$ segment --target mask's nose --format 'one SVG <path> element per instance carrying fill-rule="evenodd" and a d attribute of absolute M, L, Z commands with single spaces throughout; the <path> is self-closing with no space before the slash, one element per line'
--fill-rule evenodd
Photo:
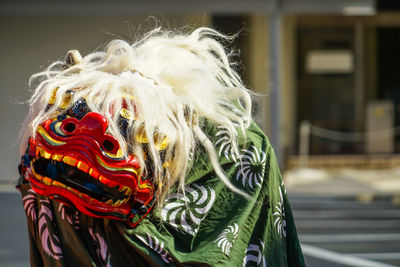
<path fill-rule="evenodd" d="M 60 128 L 67 134 L 72 136 L 83 135 L 89 136 L 93 138 L 102 148 L 104 150 L 111 153 L 115 153 L 119 149 L 119 145 L 117 140 L 112 136 L 105 133 L 108 126 L 108 122 L 105 116 L 99 113 L 93 112 L 88 112 L 80 121 L 74 118 L 68 118 L 63 121 Z"/>

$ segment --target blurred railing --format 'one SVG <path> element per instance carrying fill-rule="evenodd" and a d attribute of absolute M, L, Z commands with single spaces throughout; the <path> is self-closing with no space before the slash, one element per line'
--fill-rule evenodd
<path fill-rule="evenodd" d="M 353 142 L 364 142 L 371 141 L 388 138 L 393 138 L 398 135 L 400 135 L 400 125 L 391 128 L 383 129 L 378 131 L 360 132 L 344 132 L 333 130 L 328 129 L 311 124 L 309 120 L 305 120 L 300 123 L 299 136 L 299 167 L 305 168 L 309 166 L 310 150 L 310 140 L 312 135 L 318 137 L 334 141 Z"/>

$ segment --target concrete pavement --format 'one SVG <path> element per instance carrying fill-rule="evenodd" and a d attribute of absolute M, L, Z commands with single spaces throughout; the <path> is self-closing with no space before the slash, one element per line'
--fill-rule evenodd
<path fill-rule="evenodd" d="M 304 256 L 308 267 L 329 266 L 333 267 L 352 266 L 366 266 L 377 267 L 400 266 L 400 242 L 400 168 L 382 169 L 324 169 L 298 168 L 285 171 L 283 176 L 292 207 L 300 240 L 302 244 Z"/>
<path fill-rule="evenodd" d="M 393 200 L 400 202 L 400 168 L 371 170 L 367 169 L 322 169 L 298 168 L 285 171 L 283 177 L 288 193 L 298 195 L 335 196 L 355 196 L 362 200 L 367 200 L 373 196 L 388 195 L 393 196 Z"/>
<path fill-rule="evenodd" d="M 0 191 L 0 209 L 2 218 L 0 221 L 0 266 L 21 267 L 29 266 L 29 244 L 26 217 L 23 208 L 20 194 L 14 189 L 11 191 L 5 191 L 13 189 L 11 187 L 3 186 Z"/>

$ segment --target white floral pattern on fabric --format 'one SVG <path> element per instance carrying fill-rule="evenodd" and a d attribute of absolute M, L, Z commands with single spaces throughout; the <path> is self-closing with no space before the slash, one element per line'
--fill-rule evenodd
<path fill-rule="evenodd" d="M 278 186 L 279 192 L 279 199 L 275 206 L 274 207 L 275 212 L 273 214 L 274 221 L 274 225 L 276 228 L 278 234 L 282 237 L 286 237 L 286 227 L 285 212 L 283 200 L 282 185 L 279 188 Z"/>
<path fill-rule="evenodd" d="M 30 189 L 28 190 L 28 194 L 23 197 L 23 203 L 25 211 L 28 217 L 30 217 L 33 222 L 36 222 L 37 220 L 37 211 L 36 198 L 36 194 L 34 190 Z"/>
<path fill-rule="evenodd" d="M 225 229 L 222 232 L 217 238 L 214 242 L 216 242 L 218 247 L 220 247 L 225 255 L 229 256 L 230 250 L 233 244 L 239 233 L 239 228 L 238 224 L 234 223 L 234 224 L 229 226 Z"/>
<path fill-rule="evenodd" d="M 62 213 L 61 214 L 61 218 L 64 220 L 68 221 L 69 224 L 73 225 L 75 229 L 79 229 L 79 214 L 77 210 L 72 208 L 62 203 L 59 204 L 58 212 Z"/>
<path fill-rule="evenodd" d="M 216 133 L 216 137 L 218 138 L 215 143 L 215 145 L 218 149 L 218 153 L 219 157 L 225 156 L 224 157 L 229 160 L 232 159 L 235 163 L 237 160 L 237 156 L 235 153 L 231 144 L 231 137 L 229 131 L 225 128 L 221 126 L 218 126 L 219 131 Z M 235 131 L 235 136 L 237 136 L 237 134 Z"/>
<path fill-rule="evenodd" d="M 197 233 L 201 222 L 211 208 L 215 200 L 216 196 L 215 191 L 211 188 L 207 186 L 200 186 L 196 184 L 192 184 L 185 187 L 184 190 L 185 194 L 179 193 L 172 194 L 165 200 L 165 204 L 161 212 L 162 220 L 175 228 L 179 229 L 188 234 L 193 235 Z"/>
<path fill-rule="evenodd" d="M 243 153 L 240 157 L 240 161 L 235 164 L 238 169 L 236 176 L 236 180 L 241 180 L 243 187 L 247 185 L 253 190 L 254 185 L 261 187 L 264 177 L 266 158 L 266 153 L 260 149 L 258 149 L 253 145 L 249 150 L 243 149 Z"/>
<path fill-rule="evenodd" d="M 47 198 L 40 201 L 41 205 L 40 204 L 39 217 L 39 234 L 41 241 L 43 250 L 46 254 L 55 259 L 58 260 L 63 258 L 63 254 L 62 250 L 60 246 L 60 241 L 59 237 L 55 234 L 50 235 L 49 227 L 48 223 L 52 223 L 53 219 L 53 214 L 49 206 L 51 202 Z"/>
<path fill-rule="evenodd" d="M 88 228 L 89 233 L 91 236 L 93 240 L 96 249 L 96 253 L 98 257 L 100 262 L 100 266 L 105 267 L 111 267 L 110 258 L 111 256 L 108 250 L 107 244 L 104 239 L 99 233 L 95 232 L 92 228 Z"/>
<path fill-rule="evenodd" d="M 147 232 L 147 240 L 143 237 L 139 235 L 136 234 L 136 237 L 142 241 L 145 244 L 154 251 L 159 254 L 162 259 L 165 263 L 170 263 L 172 259 L 166 250 L 164 250 L 164 242 L 160 242 L 157 237 L 151 237 Z"/>
<path fill-rule="evenodd" d="M 263 242 L 259 239 L 259 245 L 255 244 L 249 244 L 248 248 L 245 251 L 246 255 L 243 259 L 243 267 L 248 266 L 257 266 L 266 267 L 266 261 L 264 253 L 265 246 Z"/>

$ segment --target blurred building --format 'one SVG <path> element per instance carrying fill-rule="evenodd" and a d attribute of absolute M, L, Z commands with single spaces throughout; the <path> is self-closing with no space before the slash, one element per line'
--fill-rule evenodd
<path fill-rule="evenodd" d="M 61 59 L 68 49 L 78 49 L 85 54 L 115 38 L 121 38 L 129 41 L 158 24 L 168 27 L 197 26 L 212 26 L 221 31 L 230 34 L 241 32 L 233 47 L 241 51 L 242 66 L 237 67 L 251 89 L 258 93 L 254 98 L 254 109 L 255 119 L 268 134 L 282 162 L 299 153 L 299 131 L 302 121 L 309 121 L 314 129 L 323 131 L 318 134 L 310 133 L 307 153 L 314 155 L 361 155 L 381 153 L 392 155 L 400 152 L 400 132 L 395 126 L 400 124 L 400 76 L 397 72 L 400 66 L 400 4 L 394 0 L 280 0 L 217 0 L 191 1 L 187 0 L 111 1 L 7 1 L 0 2 L 0 18 L 1 50 L 0 79 L 4 98 L 0 98 L 0 149 L 2 153 L 0 181 L 8 181 L 14 175 L 18 158 L 18 133 L 27 110 L 25 106 L 18 103 L 27 99 L 29 95 L 27 83 L 30 75 L 39 71 L 56 59 Z M 390 128 L 392 129 L 372 139 L 362 133 Z M 149 19 L 150 14 L 158 19 Z"/>
<path fill-rule="evenodd" d="M 400 5 L 399 1 L 380 0 L 376 1 L 296 1 L 280 1 L 279 25 L 279 35 L 271 34 L 271 14 L 254 14 L 240 17 L 248 30 L 243 38 L 245 43 L 242 47 L 246 68 L 244 76 L 254 90 L 268 96 L 255 98 L 255 117 L 271 138 L 278 129 L 279 137 L 271 140 L 282 160 L 287 165 L 296 166 L 301 160 L 296 156 L 302 153 L 310 155 L 309 159 L 314 159 L 314 166 L 339 165 L 358 167 L 389 167 L 398 166 L 400 159 L 398 155 L 400 151 L 400 49 Z M 301 126 L 306 121 L 308 126 L 306 136 L 301 135 Z M 273 62 L 274 58 L 270 53 L 274 51 L 279 54 L 279 63 Z M 272 77 L 271 68 L 278 68 L 278 77 Z M 219 27 L 220 16 L 216 16 L 214 26 Z M 279 104 L 277 108 L 270 108 L 278 98 Z M 271 46 L 279 44 L 279 49 L 271 50 Z M 278 90 L 281 97 L 274 98 Z M 301 151 L 302 147 L 306 146 L 306 151 Z M 277 35 L 280 40 L 273 40 Z M 278 83 L 278 87 L 274 87 L 274 83 Z"/>

